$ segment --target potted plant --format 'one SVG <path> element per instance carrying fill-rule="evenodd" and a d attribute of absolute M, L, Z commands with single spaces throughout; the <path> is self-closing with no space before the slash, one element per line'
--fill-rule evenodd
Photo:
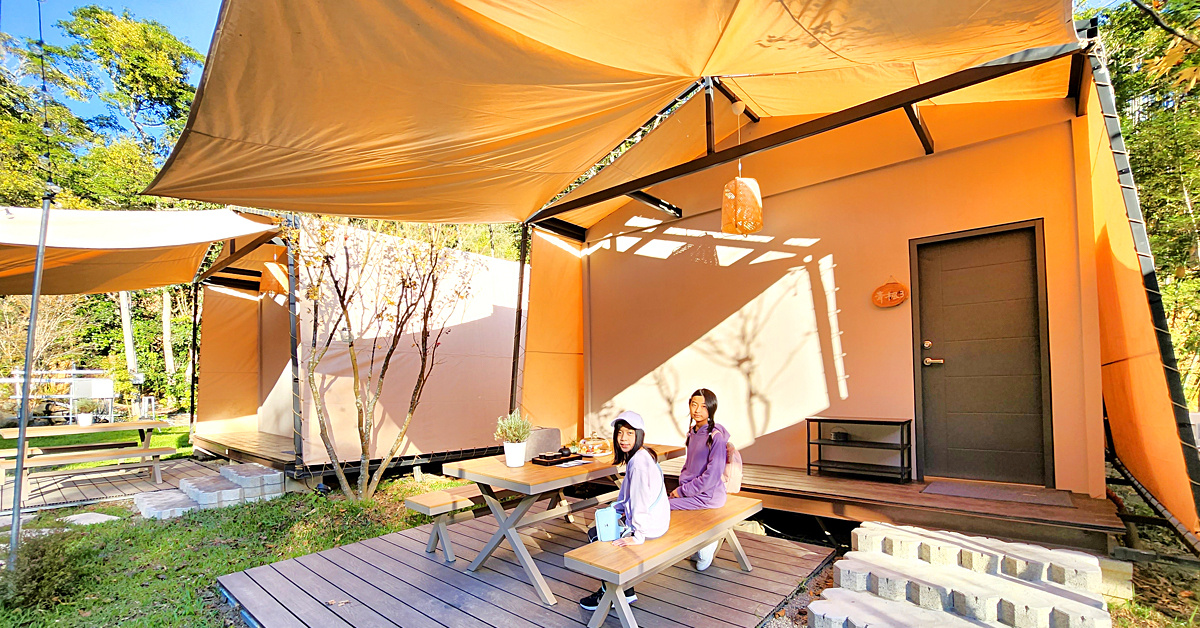
<path fill-rule="evenodd" d="M 529 438 L 532 430 L 532 425 L 527 419 L 521 416 L 519 408 L 509 414 L 498 418 L 495 438 L 504 443 L 505 460 L 507 467 L 522 467 L 525 462 L 526 442 Z"/>
<path fill-rule="evenodd" d="M 102 410 L 102 405 L 98 400 L 92 399 L 81 399 L 76 404 L 76 412 L 75 416 L 77 424 L 81 426 L 89 426 L 93 424 L 94 414 Z"/>

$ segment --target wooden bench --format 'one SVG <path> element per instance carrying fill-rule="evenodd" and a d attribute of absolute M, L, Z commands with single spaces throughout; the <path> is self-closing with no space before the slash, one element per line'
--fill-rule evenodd
<path fill-rule="evenodd" d="M 440 541 L 445 562 L 454 562 L 455 558 L 447 529 L 447 525 L 463 520 L 473 519 L 475 514 L 468 512 L 451 516 L 451 512 L 481 505 L 485 502 L 478 484 L 470 484 L 409 497 L 405 499 L 406 508 L 435 518 L 426 550 L 429 554 L 435 552 Z M 496 496 L 500 499 L 505 499 L 518 494 L 510 491 L 499 491 Z"/>
<path fill-rule="evenodd" d="M 669 531 L 661 537 L 649 540 L 640 545 L 617 547 L 607 542 L 595 542 L 568 552 L 564 555 L 564 567 L 604 581 L 605 592 L 588 626 L 596 628 L 605 621 L 611 607 L 615 607 L 623 628 L 638 628 L 630 607 L 626 601 L 624 590 L 668 568 L 713 542 L 728 541 L 741 569 L 748 572 L 752 567 L 734 532 L 734 526 L 762 510 L 761 500 L 731 494 L 723 507 L 716 509 L 671 512 L 671 521 Z"/>

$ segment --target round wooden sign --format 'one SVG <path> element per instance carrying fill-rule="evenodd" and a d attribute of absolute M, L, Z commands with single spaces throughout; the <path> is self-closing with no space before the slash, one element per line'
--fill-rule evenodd
<path fill-rule="evenodd" d="M 881 286 L 874 291 L 872 295 L 872 300 L 875 305 L 882 308 L 894 307 L 900 305 L 908 299 L 909 293 L 907 286 L 896 281 L 892 281 Z"/>

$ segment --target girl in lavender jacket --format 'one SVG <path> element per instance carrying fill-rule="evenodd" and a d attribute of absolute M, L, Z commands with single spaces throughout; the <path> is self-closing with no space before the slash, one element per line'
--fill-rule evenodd
<path fill-rule="evenodd" d="M 626 464 L 625 477 L 613 506 L 621 520 L 622 537 L 611 542 L 618 547 L 641 544 L 647 539 L 657 538 L 667 532 L 670 519 L 670 508 L 661 469 L 657 462 L 657 455 L 650 449 L 644 446 L 644 420 L 636 412 L 624 411 L 611 424 L 614 429 L 613 449 L 614 453 L 614 464 Z M 603 588 L 580 601 L 581 608 L 595 611 L 604 592 Z M 626 601 L 631 604 L 638 599 L 631 586 L 625 590 Z M 589 540 L 597 540 L 596 528 L 589 529 Z"/>
<path fill-rule="evenodd" d="M 686 440 L 687 452 L 685 463 L 679 475 L 679 486 L 670 493 L 670 509 L 675 510 L 696 510 L 722 507 L 726 501 L 726 492 L 722 476 L 727 462 L 727 445 L 730 433 L 714 422 L 718 399 L 712 391 L 703 388 L 694 392 L 689 401 L 691 424 Z M 711 564 L 719 543 L 714 543 L 700 550 L 696 556 L 696 568 L 702 572 Z"/>

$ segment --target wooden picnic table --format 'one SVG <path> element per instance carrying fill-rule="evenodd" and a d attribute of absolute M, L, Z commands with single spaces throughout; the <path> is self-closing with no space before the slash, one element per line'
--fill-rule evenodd
<path fill-rule="evenodd" d="M 176 453 L 173 447 L 151 448 L 151 437 L 154 429 L 170 427 L 170 423 L 154 420 L 142 420 L 88 425 L 30 426 L 26 428 L 26 439 L 111 432 L 138 431 L 138 442 L 108 442 L 84 443 L 71 445 L 34 447 L 26 440 L 24 453 L 14 449 L 0 450 L 0 469 L 5 477 L 9 469 L 15 470 L 18 456 L 24 459 L 21 502 L 25 502 L 30 489 L 29 474 L 33 467 L 56 467 L 73 464 L 110 461 L 114 463 L 103 467 L 54 471 L 49 473 L 60 475 L 91 472 L 116 468 L 149 467 L 155 484 L 162 484 L 161 472 L 159 464 L 162 456 Z M 0 428 L 0 438 L 16 440 L 19 435 L 19 428 Z M 120 460 L 138 457 L 138 462 L 123 464 Z"/>
<path fill-rule="evenodd" d="M 141 440 L 145 440 L 146 434 L 154 429 L 166 428 L 171 426 L 168 422 L 156 420 L 141 420 L 137 421 L 116 422 L 96 424 L 85 426 L 75 424 L 55 426 L 27 426 L 26 431 L 27 438 L 73 435 L 105 432 L 138 430 Z M 18 438 L 19 428 L 5 428 L 0 430 L 0 438 L 14 440 Z M 104 446 L 111 447 L 113 443 L 96 443 Z"/>
<path fill-rule="evenodd" d="M 585 458 L 586 464 L 569 467 L 535 465 L 528 461 L 521 467 L 511 468 L 505 465 L 504 456 L 488 457 L 443 464 L 443 473 L 448 476 L 474 481 L 478 484 L 491 513 L 495 516 L 498 526 L 497 530 L 479 553 L 469 569 L 474 572 L 494 551 L 502 540 L 506 539 L 533 586 L 545 604 L 554 605 L 556 600 L 519 535 L 518 528 L 558 517 L 570 517 L 571 513 L 616 499 L 617 491 L 571 503 L 567 502 L 563 490 L 570 486 L 617 475 L 618 467 L 613 464 L 613 455 Z M 680 457 L 686 454 L 686 448 L 678 446 L 646 445 L 657 453 L 659 462 Z M 507 512 L 495 494 L 503 489 L 524 495 L 511 512 Z M 532 506 L 544 498 L 558 503 L 534 515 L 527 515 Z"/>

